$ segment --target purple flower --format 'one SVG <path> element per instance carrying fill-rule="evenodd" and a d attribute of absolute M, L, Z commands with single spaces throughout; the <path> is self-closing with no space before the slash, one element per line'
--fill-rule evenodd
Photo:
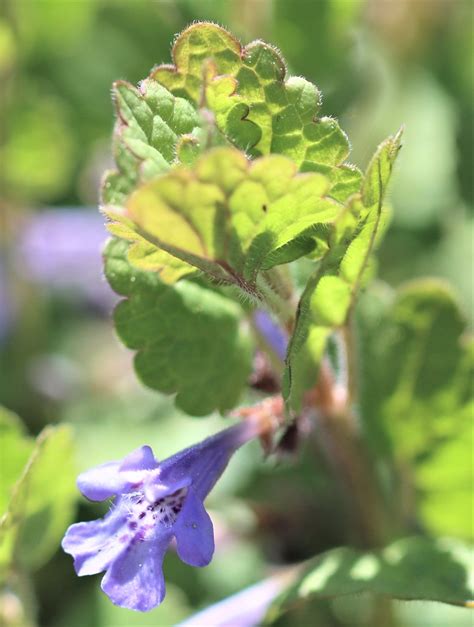
<path fill-rule="evenodd" d="M 288 334 L 272 319 L 268 313 L 262 310 L 256 310 L 254 314 L 254 321 L 257 328 L 263 336 L 275 353 L 281 360 L 285 359 L 288 342 Z"/>
<path fill-rule="evenodd" d="M 218 602 L 192 616 L 180 623 L 177 627 L 201 627 L 205 626 L 220 627 L 251 627 L 264 624 L 264 618 L 272 601 L 281 593 L 284 588 L 288 588 L 294 581 L 299 571 L 298 567 L 289 567 L 256 584 Z"/>
<path fill-rule="evenodd" d="M 16 267 L 22 276 L 50 289 L 78 294 L 93 304 L 108 311 L 117 298 L 102 277 L 102 248 L 107 235 L 102 216 L 96 211 L 80 208 L 62 208 L 43 211 L 33 216 L 26 222 L 16 245 Z"/>
<path fill-rule="evenodd" d="M 88 499 L 98 501 L 115 497 L 111 510 L 102 520 L 70 525 L 62 542 L 63 549 L 74 557 L 74 567 L 79 576 L 90 575 L 106 571 L 101 584 L 102 589 L 116 605 L 140 611 L 149 611 L 160 603 L 165 595 L 165 584 L 162 569 L 163 558 L 174 536 L 178 555 L 185 563 L 199 567 L 206 566 L 211 561 L 214 550 L 213 524 L 202 503 L 225 468 L 232 454 L 244 443 L 260 433 L 259 422 L 249 420 L 225 430 L 159 463 L 149 446 L 142 446 L 120 461 L 108 462 L 81 474 L 78 479 L 78 487 Z"/>

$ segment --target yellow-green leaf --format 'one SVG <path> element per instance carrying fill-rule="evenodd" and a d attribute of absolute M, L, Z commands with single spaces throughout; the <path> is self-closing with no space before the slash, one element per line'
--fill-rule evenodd
<path fill-rule="evenodd" d="M 166 174 L 140 186 L 130 197 L 126 204 L 127 216 L 126 228 L 133 228 L 141 240 L 149 243 L 148 268 L 153 269 L 153 249 L 166 252 L 188 266 L 188 273 L 198 269 L 218 281 L 236 285 L 251 295 L 258 296 L 257 278 L 258 272 L 303 254 L 299 246 L 291 247 L 302 237 L 306 237 L 314 249 L 316 239 L 327 241 L 333 223 L 341 210 L 341 206 L 326 196 L 328 185 L 327 178 L 317 173 L 298 174 L 294 164 L 285 157 L 273 155 L 250 161 L 240 152 L 233 148 L 215 148 L 199 157 L 191 167 L 177 166 Z M 161 259 L 154 269 L 161 269 Z"/>

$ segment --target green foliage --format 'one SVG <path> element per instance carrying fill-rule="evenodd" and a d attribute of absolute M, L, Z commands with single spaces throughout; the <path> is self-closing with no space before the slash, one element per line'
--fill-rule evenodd
<path fill-rule="evenodd" d="M 325 196 L 328 188 L 326 178 L 317 173 L 297 174 L 294 164 L 284 157 L 273 155 L 249 162 L 243 154 L 232 148 L 216 148 L 200 157 L 191 168 L 184 166 L 176 167 L 170 172 L 139 187 L 126 204 L 127 212 L 140 236 L 188 265 L 189 272 L 199 269 L 218 281 L 235 285 L 251 295 L 258 296 L 257 281 L 258 273 L 302 254 L 298 243 L 304 234 L 312 243 L 309 248 L 314 248 L 314 237 L 327 240 L 330 226 L 340 211 L 339 205 Z"/>
<path fill-rule="evenodd" d="M 400 289 L 393 302 L 379 305 L 379 314 L 361 319 L 364 357 L 364 384 L 361 389 L 361 412 L 369 433 L 383 428 L 388 440 L 388 447 L 397 464 L 407 466 L 419 496 L 420 517 L 431 531 L 467 537 L 473 534 L 470 507 L 473 476 L 471 464 L 472 430 L 471 422 L 473 403 L 471 382 L 474 368 L 472 339 L 466 336 L 466 321 L 452 293 L 444 284 L 434 280 L 419 280 Z M 376 442 L 379 453 L 384 453 Z"/>
<path fill-rule="evenodd" d="M 119 240 L 111 240 L 106 249 L 106 275 L 114 290 L 128 298 L 120 302 L 115 311 L 114 318 L 117 331 L 125 345 L 138 351 L 135 360 L 135 368 L 140 379 L 149 387 L 168 394 L 177 393 L 176 405 L 191 415 L 206 415 L 217 409 L 222 412 L 234 406 L 238 400 L 250 370 L 250 348 L 246 334 L 240 327 L 241 310 L 237 304 L 215 292 L 190 282 L 182 282 L 172 287 L 163 284 L 156 274 L 137 270 L 128 263 L 126 257 L 127 243 Z"/>
<path fill-rule="evenodd" d="M 126 198 L 139 182 L 147 180 L 168 170 L 176 155 L 176 144 L 181 136 L 192 132 L 199 122 L 196 110 L 184 99 L 175 97 L 157 82 L 152 79 L 147 79 L 137 88 L 124 81 L 118 81 L 114 84 L 112 92 L 117 118 L 114 134 L 114 154 L 118 170 L 107 174 L 102 191 L 104 204 L 122 205 Z"/>
<path fill-rule="evenodd" d="M 58 622 L 54 622 L 54 627 L 82 627 L 86 624 L 90 627 L 156 627 L 176 625 L 186 618 L 189 611 L 187 600 L 182 591 L 167 583 L 166 602 L 152 612 L 146 613 L 138 612 L 113 605 L 98 586 L 76 596 L 71 603 L 67 605 L 65 616 Z M 21 625 L 20 627 L 29 627 Z"/>
<path fill-rule="evenodd" d="M 0 471 L 0 515 L 6 511 L 11 497 L 11 489 L 26 463 L 33 449 L 34 445 L 32 441 L 24 435 L 24 429 L 22 424 L 18 417 L 4 408 L 0 407 L 0 448 L 1 454 Z"/>
<path fill-rule="evenodd" d="M 278 51 L 272 46 L 261 41 L 255 41 L 244 47 L 225 29 L 211 23 L 197 23 L 182 32 L 173 46 L 173 66 L 160 66 L 153 71 L 152 76 L 176 95 L 186 97 L 197 106 L 206 106 L 214 113 L 218 127 L 235 145 L 254 157 L 275 153 L 287 156 L 303 171 L 318 171 L 327 174 L 331 182 L 331 194 L 339 200 L 344 200 L 359 188 L 360 174 L 357 169 L 344 163 L 349 154 L 349 143 L 345 134 L 333 118 L 318 117 L 321 101 L 321 94 L 314 85 L 300 77 L 286 78 L 286 66 Z"/>
<path fill-rule="evenodd" d="M 327 340 L 332 333 L 345 325 L 360 287 L 364 284 L 370 265 L 371 255 L 387 222 L 387 211 L 382 204 L 396 157 L 400 148 L 401 132 L 386 140 L 379 146 L 366 171 L 360 194 L 353 196 L 346 210 L 340 213 L 327 251 L 307 283 L 300 300 L 294 331 L 289 344 L 284 382 L 284 394 L 291 409 L 299 410 L 305 391 L 315 383 L 319 367 L 325 351 Z"/>
<path fill-rule="evenodd" d="M 291 73 L 313 81 L 324 90 L 324 114 L 342 116 L 358 163 L 364 163 L 367 148 L 404 121 L 407 127 L 402 163 L 397 166 L 394 225 L 378 255 L 381 277 L 391 285 L 428 273 L 450 279 L 467 308 L 472 307 L 470 274 L 465 268 L 472 246 L 472 70 L 472 3 L 417 3 L 383 3 L 366 12 L 364 0 L 280 0 L 209 3 L 187 0 L 172 3 L 111 3 L 107 0 L 9 2 L 0 26 L 1 117 L 6 120 L 0 156 L 0 184 L 6 200 L 6 247 L 0 282 L 7 290 L 6 320 L 0 311 L 0 347 L 8 376 L 1 389 L 34 429 L 47 420 L 74 420 L 80 433 L 81 469 L 121 455 L 159 435 L 159 459 L 225 426 L 223 419 L 191 420 L 172 409 L 171 400 L 134 385 L 125 375 L 128 355 L 110 343 L 109 324 L 89 306 L 76 313 L 77 292 L 70 301 L 47 289 L 26 291 L 13 246 L 38 205 L 94 205 L 97 169 L 104 161 L 110 126 L 109 87 L 116 76 L 135 81 L 154 63 L 167 58 L 172 35 L 197 18 L 232 25 L 245 42 L 263 33 L 284 51 Z M 294 338 L 290 403 L 294 409 L 307 386 L 314 385 L 320 357 L 327 348 L 327 337 L 343 326 L 354 280 L 363 287 L 373 275 L 373 256 L 361 274 L 365 235 L 352 248 L 351 243 L 364 227 L 365 210 L 360 198 L 348 199 L 361 191 L 360 173 L 344 164 L 349 145 L 335 122 L 321 116 L 319 89 L 303 79 L 290 77 L 280 54 L 262 41 L 243 46 L 217 25 L 199 24 L 179 35 L 175 52 L 176 73 L 162 67 L 136 89 L 122 80 L 113 85 L 118 116 L 114 144 L 117 171 L 108 175 L 102 201 L 121 209 L 135 188 L 183 164 L 193 171 L 197 157 L 212 146 L 231 142 L 252 159 L 282 151 L 300 171 L 316 169 L 330 180 L 331 196 L 345 205 L 325 237 L 309 232 L 283 250 L 280 260 L 305 255 L 291 267 L 292 277 L 311 267 L 318 295 L 314 300 L 315 334 L 298 319 L 301 336 Z M 375 457 L 374 484 L 380 480 L 395 525 L 466 538 L 472 533 L 472 432 L 468 391 L 470 351 L 465 322 L 449 292 L 439 286 L 424 284 L 395 296 L 386 283 L 372 284 L 381 299 L 355 332 L 358 382 L 354 416 Z M 307 441 L 308 463 L 262 467 L 258 446 L 243 452 L 225 479 L 212 503 L 219 523 L 247 498 L 258 505 L 258 535 L 278 558 L 300 559 L 354 539 L 351 517 L 343 514 L 345 486 L 337 487 L 325 463 Z M 167 598 L 163 606 L 145 617 L 111 605 L 92 580 L 76 583 L 70 562 L 58 557 L 40 571 L 36 587 L 41 622 L 55 627 L 116 624 L 176 624 L 187 614 L 253 581 L 239 575 L 247 569 L 257 578 L 266 568 L 258 540 L 253 547 L 259 567 L 242 550 L 237 535 L 249 535 L 254 523 L 229 521 L 233 544 L 220 547 L 209 569 L 179 569 L 173 586 L 174 556 L 167 560 Z M 284 615 L 282 625 L 368 625 L 368 606 L 379 601 L 359 594 L 326 601 L 313 593 L 300 600 L 304 615 Z M 0 414 L 0 517 L 7 508 L 16 482 L 36 445 L 13 415 Z M 110 230 L 130 242 L 129 261 L 140 270 L 159 272 L 159 280 L 172 284 L 196 269 L 141 238 L 134 224 L 122 217 Z M 371 625 L 470 625 L 469 610 L 432 603 L 391 603 L 394 618 L 374 616 Z M 15 623 L 15 602 L 22 598 L 11 579 L 0 593 L 0 621 L 24 627 L 31 622 L 20 612 Z M 428 559 L 417 567 L 418 585 L 429 574 L 451 573 L 451 567 Z M 286 267 L 260 272 L 270 292 L 279 273 L 286 279 Z M 175 111 L 187 111 L 189 126 L 175 124 Z M 185 281 L 173 292 L 187 305 Z M 44 526 L 40 515 L 35 536 L 41 545 Z M 187 340 L 193 353 L 200 326 Z M 171 323 L 156 315 L 156 330 Z M 0 545 L 10 550 L 8 533 L 0 538 Z M 137 313 L 140 296 L 129 290 Z M 377 231 L 380 238 L 386 218 L 382 214 Z M 366 317 L 366 302 L 358 313 Z M 157 276 L 146 273 L 152 285 Z"/>
<path fill-rule="evenodd" d="M 473 560 L 472 551 L 461 543 L 447 538 L 435 540 L 418 537 L 400 539 L 379 551 L 365 552 L 344 547 L 329 551 L 310 561 L 296 580 L 275 602 L 268 612 L 266 623 L 271 624 L 285 611 L 303 599 L 318 598 L 322 599 L 368 592 L 405 600 L 434 600 L 457 605 L 467 605 L 472 598 Z"/>
<path fill-rule="evenodd" d="M 112 92 L 116 111 L 116 121 L 113 144 L 117 170 L 106 173 L 102 186 L 102 202 L 107 206 L 123 205 L 130 194 L 140 182 L 148 180 L 167 171 L 176 158 L 177 144 L 187 134 L 191 133 L 198 123 L 197 112 L 185 99 L 175 97 L 153 79 L 147 79 L 141 83 L 138 89 L 124 81 L 118 81 L 114 84 Z M 159 251 L 134 233 L 133 225 L 121 224 L 111 224 L 108 229 L 117 236 L 135 240 L 130 256 L 136 266 L 145 269 L 161 269 L 162 280 L 175 280 L 183 274 L 182 264 L 176 263 L 165 251 Z"/>
<path fill-rule="evenodd" d="M 63 192 L 66 180 L 70 173 L 73 165 L 74 151 L 68 132 L 68 121 L 58 102 L 50 96 L 28 89 L 29 100 L 35 102 L 35 106 L 18 107 L 9 118 L 9 133 L 6 140 L 0 146 L 0 160 L 2 164 L 2 179 L 5 191 L 14 198 L 25 202 L 32 198 L 46 199 L 55 194 Z"/>
<path fill-rule="evenodd" d="M 2 578 L 10 567 L 19 566 L 32 570 L 36 569 L 49 559 L 57 548 L 60 539 L 73 516 L 76 497 L 75 476 L 72 439 L 70 429 L 66 426 L 45 428 L 35 441 L 23 434 L 19 421 L 3 409 L 0 415 L 0 433 L 2 456 L 2 481 L 0 493 L 2 506 L 0 522 L 0 574 Z"/>
<path fill-rule="evenodd" d="M 395 444 L 394 453 L 401 458 L 421 458 L 432 446 L 455 433 L 468 418 L 472 396 L 471 383 L 474 364 L 472 346 L 463 335 L 466 329 L 466 322 L 450 290 L 442 283 L 432 280 L 420 280 L 400 289 L 377 335 L 378 348 L 377 363 L 374 368 L 372 384 L 378 394 L 371 406 L 367 407 L 367 415 L 377 416 L 387 427 Z"/>
<path fill-rule="evenodd" d="M 133 242 L 127 259 L 138 269 L 158 272 L 163 283 L 172 283 L 199 270 L 217 283 L 233 285 L 275 312 L 285 324 L 293 316 L 265 273 L 276 266 L 307 256 L 320 261 L 303 292 L 289 349 L 283 391 L 290 409 L 299 410 L 305 390 L 314 384 L 328 337 L 345 323 L 359 289 L 369 275 L 371 253 L 387 221 L 387 213 L 382 202 L 400 144 L 400 133 L 379 146 L 362 182 L 360 173 L 342 164 L 348 153 L 348 141 L 334 120 L 317 118 L 320 96 L 316 88 L 302 79 L 285 79 L 286 68 L 275 48 L 258 41 L 244 48 L 225 30 L 213 24 L 198 23 L 185 30 L 177 39 L 173 50 L 174 66 L 158 66 L 138 90 L 120 81 L 114 89 L 118 120 L 115 135 L 115 151 L 118 171 L 109 175 L 104 184 L 105 213 L 113 220 L 108 229 L 116 236 Z M 211 110 L 224 139 L 247 151 L 247 155 L 227 146 L 205 150 L 219 142 L 209 116 L 193 109 L 204 106 Z"/>
<path fill-rule="evenodd" d="M 469 412 L 467 406 L 464 416 L 458 410 L 453 417 L 453 423 L 462 423 L 453 427 L 457 430 L 453 436 L 435 447 L 433 451 L 427 451 L 428 456 L 423 462 L 417 464 L 414 479 L 416 488 L 419 495 L 418 513 L 426 528 L 431 532 L 438 535 L 450 534 L 455 536 L 473 540 L 474 536 L 473 520 L 474 520 L 472 488 L 474 481 L 472 458 L 473 453 L 472 404 Z"/>

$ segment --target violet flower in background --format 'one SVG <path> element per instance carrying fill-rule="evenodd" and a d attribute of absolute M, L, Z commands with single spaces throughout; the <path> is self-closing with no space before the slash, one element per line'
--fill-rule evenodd
<path fill-rule="evenodd" d="M 204 500 L 226 467 L 232 455 L 241 445 L 260 434 L 261 424 L 250 420 L 232 427 L 174 455 L 160 463 L 156 460 L 150 447 L 144 446 L 136 450 L 122 460 L 105 463 L 80 475 L 77 484 L 84 496 L 98 502 L 115 496 L 110 512 L 102 519 L 69 526 L 62 543 L 63 549 L 74 557 L 74 567 L 79 576 L 96 574 L 106 570 L 101 585 L 102 589 L 116 605 L 140 611 L 148 611 L 160 604 L 165 595 L 165 585 L 162 568 L 163 559 L 172 539 L 176 539 L 178 556 L 187 564 L 199 567 L 206 566 L 211 561 L 214 550 L 214 538 L 212 522 L 203 505 Z"/>
<path fill-rule="evenodd" d="M 102 276 L 102 263 L 101 252 L 107 236 L 103 218 L 98 212 L 86 209 L 63 208 L 50 209 L 34 215 L 24 226 L 18 246 L 18 262 L 16 266 L 27 279 L 51 289 L 58 289 L 78 292 L 95 305 L 107 311 L 117 298 Z"/>
<path fill-rule="evenodd" d="M 288 340 L 288 335 L 271 317 L 268 313 L 263 310 L 257 310 L 254 314 L 254 321 L 258 330 L 263 336 L 266 341 L 281 360 L 285 359 Z"/>
<path fill-rule="evenodd" d="M 300 569 L 299 567 L 289 567 L 278 572 L 270 577 L 239 592 L 195 614 L 181 622 L 177 627 L 253 627 L 264 624 L 265 615 L 274 599 L 287 587 L 292 583 Z"/>

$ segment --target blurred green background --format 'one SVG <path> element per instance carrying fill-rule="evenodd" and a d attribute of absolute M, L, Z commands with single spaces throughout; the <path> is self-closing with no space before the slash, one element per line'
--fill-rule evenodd
<path fill-rule="evenodd" d="M 171 0 L 1 0 L 0 27 L 0 402 L 20 415 L 33 436 L 46 425 L 67 422 L 74 426 L 78 470 L 121 456 L 145 442 L 152 445 L 159 459 L 227 424 L 219 416 L 199 421 L 177 413 L 172 402 L 140 387 L 133 373 L 131 355 L 115 339 L 110 314 L 115 299 L 101 277 L 100 242 L 106 237 L 96 208 L 101 172 L 111 163 L 109 142 L 114 118 L 109 88 L 116 78 L 138 83 L 156 63 L 169 62 L 173 36 L 195 19 L 213 20 L 233 31 L 245 43 L 259 37 L 280 47 L 290 72 L 315 82 L 324 94 L 323 114 L 337 116 L 352 141 L 352 161 L 363 168 L 378 143 L 405 123 L 404 144 L 392 192 L 394 219 L 379 254 L 379 276 L 393 286 L 418 276 L 435 275 L 451 282 L 468 316 L 472 315 L 472 206 L 473 138 L 472 3 L 466 0 Z M 308 467 L 306 458 L 276 468 L 262 463 L 257 445 L 240 452 L 209 501 L 215 515 L 219 549 L 211 566 L 202 570 L 187 568 L 172 554 L 164 562 L 169 591 L 165 604 L 146 617 L 115 608 L 99 591 L 97 577 L 78 580 L 74 575 L 70 558 L 59 551 L 33 575 L 40 624 L 49 627 L 114 627 L 120 625 L 170 625 L 209 604 L 261 579 L 268 571 L 266 563 L 283 564 L 341 544 L 344 534 L 335 499 L 323 476 Z M 365 597 L 350 601 L 319 603 L 305 615 L 297 613 L 284 624 L 319 625 L 363 625 Z M 398 603 L 395 608 L 401 625 L 471 625 L 465 610 Z M 78 519 L 94 518 L 98 510 L 81 500 Z M 22 608 L 9 604 L 11 625 L 23 625 Z"/>

